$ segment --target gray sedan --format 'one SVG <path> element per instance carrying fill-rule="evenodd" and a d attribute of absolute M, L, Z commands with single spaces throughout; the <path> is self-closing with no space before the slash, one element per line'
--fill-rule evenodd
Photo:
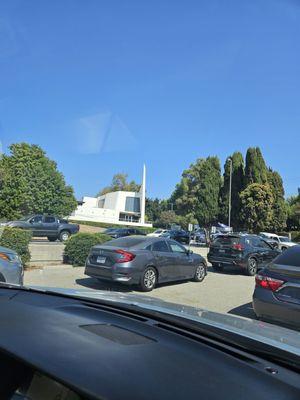
<path fill-rule="evenodd" d="M 14 250 L 3 247 L 0 246 L 0 282 L 4 282 L 9 283 L 23 285 L 23 273 L 24 275 L 22 263 L 18 255 Z"/>
<path fill-rule="evenodd" d="M 137 283 L 142 291 L 151 291 L 157 283 L 191 279 L 200 283 L 205 278 L 207 271 L 207 267 L 205 259 L 199 255 L 193 253 L 177 242 L 168 238 L 132 236 L 112 240 L 101 245 L 97 245 L 92 248 L 86 261 L 85 274 L 92 277 L 102 280 L 114 281 L 132 285 Z"/>

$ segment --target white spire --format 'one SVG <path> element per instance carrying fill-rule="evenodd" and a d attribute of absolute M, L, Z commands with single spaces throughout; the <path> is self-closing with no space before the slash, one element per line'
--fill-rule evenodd
<path fill-rule="evenodd" d="M 143 168 L 143 175 L 141 187 L 140 191 L 141 197 L 141 203 L 140 201 L 141 207 L 141 220 L 140 222 L 144 224 L 145 222 L 145 207 L 146 189 L 146 167 L 144 163 Z"/>

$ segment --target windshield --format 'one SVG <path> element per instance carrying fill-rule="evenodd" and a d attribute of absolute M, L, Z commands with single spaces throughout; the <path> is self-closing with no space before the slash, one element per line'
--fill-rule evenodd
<path fill-rule="evenodd" d="M 290 242 L 290 239 L 287 237 L 279 237 L 281 242 Z"/>
<path fill-rule="evenodd" d="M 278 333 L 282 327 L 300 332 L 300 275 L 292 268 L 271 268 L 276 257 L 283 267 L 288 263 L 298 266 L 298 254 L 288 257 L 290 250 L 300 244 L 300 175 L 299 171 L 300 127 L 299 105 L 300 101 L 300 3 L 296 1 L 181 1 L 87 1 L 29 2 L 2 0 L 0 8 L 0 282 L 56 289 L 60 288 L 96 294 L 102 292 L 124 296 L 131 294 L 140 299 L 155 299 L 220 314 L 240 322 L 242 318 L 269 323 Z M 280 284 L 293 287 L 286 298 Z M 288 306 L 296 308 L 293 314 Z"/>

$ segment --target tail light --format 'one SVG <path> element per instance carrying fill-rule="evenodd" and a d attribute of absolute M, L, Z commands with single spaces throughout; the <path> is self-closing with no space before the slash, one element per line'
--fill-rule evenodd
<path fill-rule="evenodd" d="M 115 254 L 116 252 L 119 256 L 117 260 L 115 261 L 118 263 L 123 263 L 132 261 L 135 257 L 135 254 L 134 254 L 130 252 L 119 249 L 120 250 L 115 250 Z"/>
<path fill-rule="evenodd" d="M 266 276 L 260 275 L 256 275 L 255 279 L 257 288 L 258 287 L 260 287 L 273 291 L 273 292 L 279 289 L 284 283 L 284 281 L 276 279 Z"/>
<path fill-rule="evenodd" d="M 235 250 L 239 251 L 243 251 L 244 250 L 244 246 L 241 244 L 236 243 L 234 244 L 233 244 L 232 248 Z"/>

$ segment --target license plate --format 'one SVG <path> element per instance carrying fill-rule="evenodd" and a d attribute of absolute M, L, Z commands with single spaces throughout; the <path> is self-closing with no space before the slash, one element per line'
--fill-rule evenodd
<path fill-rule="evenodd" d="M 219 252 L 221 253 L 225 253 L 225 250 L 224 249 L 220 249 Z"/>
<path fill-rule="evenodd" d="M 106 257 L 98 256 L 97 259 L 97 263 L 104 264 L 106 260 Z"/>

